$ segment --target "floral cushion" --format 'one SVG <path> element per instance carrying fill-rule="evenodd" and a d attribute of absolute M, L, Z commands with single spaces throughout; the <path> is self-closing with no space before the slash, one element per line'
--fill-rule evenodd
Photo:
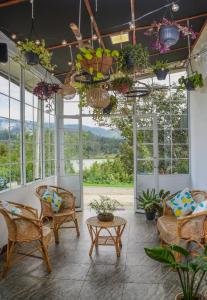
<path fill-rule="evenodd" d="M 166 202 L 168 207 L 170 207 L 174 213 L 176 217 L 180 217 L 185 216 L 194 211 L 197 205 L 195 201 L 193 199 L 188 189 L 187 188 L 182 191 L 183 192 L 178 193 L 175 197 L 170 200 Z"/>
<path fill-rule="evenodd" d="M 193 210 L 193 214 L 195 214 L 203 211 L 207 211 L 207 200 L 206 200 L 204 201 L 203 201 L 197 204 L 197 205 L 194 211 Z"/>
<path fill-rule="evenodd" d="M 44 200 L 50 203 L 51 203 L 52 207 L 52 210 L 57 213 L 57 211 L 58 213 L 61 206 L 63 200 L 62 199 L 55 191 L 52 191 L 46 190 L 43 195 L 42 198 Z"/>
<path fill-rule="evenodd" d="M 11 213 L 14 214 L 20 214 L 22 213 L 21 209 L 12 204 L 7 202 L 8 201 L 2 201 L 2 206 Z"/>

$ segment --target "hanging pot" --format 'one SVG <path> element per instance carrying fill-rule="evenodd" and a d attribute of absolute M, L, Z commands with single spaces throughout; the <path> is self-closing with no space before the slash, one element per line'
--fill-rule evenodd
<path fill-rule="evenodd" d="M 184 300 L 183 295 L 183 293 L 179 293 L 175 296 L 175 300 Z M 200 294 L 199 293 L 197 298 L 194 298 L 194 300 L 205 300 L 207 299 Z"/>
<path fill-rule="evenodd" d="M 86 93 L 86 100 L 88 105 L 93 108 L 103 108 L 107 107 L 110 103 L 110 96 L 106 90 L 102 88 L 96 87 L 91 87 Z"/>
<path fill-rule="evenodd" d="M 158 80 L 165 80 L 167 75 L 169 71 L 168 69 L 156 69 L 158 70 L 154 70 L 155 75 L 156 75 Z"/>
<path fill-rule="evenodd" d="M 112 213 L 104 214 L 99 213 L 97 216 L 98 220 L 102 222 L 112 222 L 114 218 L 114 215 Z"/>
<path fill-rule="evenodd" d="M 194 91 L 195 89 L 194 85 L 192 81 L 188 79 L 186 79 L 185 84 L 187 90 L 190 91 Z"/>
<path fill-rule="evenodd" d="M 39 62 L 39 57 L 35 52 L 34 54 L 31 50 L 30 52 L 25 52 L 24 54 L 26 61 L 28 65 L 37 65 Z"/>
<path fill-rule="evenodd" d="M 133 70 L 135 65 L 135 63 L 134 59 L 130 54 L 126 54 L 125 57 L 126 67 L 128 71 Z"/>
<path fill-rule="evenodd" d="M 109 115 L 111 112 L 113 108 L 113 104 L 111 102 L 108 106 L 103 109 L 103 114 Z"/>
<path fill-rule="evenodd" d="M 180 36 L 180 32 L 176 25 L 162 25 L 159 31 L 159 39 L 160 43 L 168 47 L 170 47 L 174 45 L 178 42 Z"/>
<path fill-rule="evenodd" d="M 101 58 L 95 57 L 94 56 L 91 60 L 83 59 L 80 62 L 80 63 L 83 69 L 90 74 L 90 69 L 92 68 L 96 73 L 100 72 L 99 73 L 105 74 L 109 73 L 109 71 L 111 67 L 113 62 L 113 58 L 110 56 L 102 56 Z"/>

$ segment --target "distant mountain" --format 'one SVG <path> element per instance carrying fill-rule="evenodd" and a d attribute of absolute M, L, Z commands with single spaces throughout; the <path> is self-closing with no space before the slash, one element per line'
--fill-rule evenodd
<path fill-rule="evenodd" d="M 83 125 L 83 131 L 87 131 L 90 132 L 95 135 L 103 137 L 119 139 L 123 139 L 122 138 L 118 130 L 107 129 L 99 127 L 95 127 L 87 126 Z M 73 130 L 78 130 L 78 125 L 74 124 L 75 125 L 65 125 L 65 127 L 70 129 Z"/>

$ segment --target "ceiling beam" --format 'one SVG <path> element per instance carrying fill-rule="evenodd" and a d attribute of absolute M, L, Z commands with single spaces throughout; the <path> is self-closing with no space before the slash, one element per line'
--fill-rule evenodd
<path fill-rule="evenodd" d="M 136 45 L 136 32 L 135 27 L 136 29 L 135 22 L 135 0 L 130 0 L 131 8 L 131 22 L 133 26 L 133 33 L 132 31 L 133 35 L 133 45 Z"/>
<path fill-rule="evenodd" d="M 90 19 L 92 23 L 92 25 L 95 31 L 97 36 L 100 43 L 104 50 L 105 48 L 105 47 L 100 31 L 95 19 L 94 16 L 91 6 L 89 2 L 89 0 L 84 0 L 85 5 L 89 15 Z"/>
<path fill-rule="evenodd" d="M 3 8 L 14 5 L 24 2 L 28 1 L 27 2 L 30 0 L 11 0 L 9 1 L 5 1 L 7 2 L 0 3 L 0 8 Z"/>
<path fill-rule="evenodd" d="M 180 23 L 184 22 L 188 20 L 195 20 L 203 17 L 207 17 L 207 12 L 200 14 L 176 20 L 174 20 Z M 74 42 L 69 42 L 65 45 L 60 44 L 54 45 L 51 46 L 46 49 L 50 50 L 57 49 L 66 47 L 67 46 L 78 45 L 78 42 L 76 41 L 72 41 Z M 106 37 L 110 37 L 108 36 L 119 34 L 125 32 L 130 32 L 134 30 L 129 28 L 128 29 L 117 31 L 119 32 L 113 32 L 100 35 L 101 39 L 101 40 Z M 146 30 L 153 27 L 151 26 L 153 25 L 148 25 L 146 26 L 140 26 L 135 28 L 135 31 L 139 31 Z M 88 37 L 84 39 L 81 41 L 85 42 L 91 39 L 91 37 Z M 89 0 L 85 0 L 83 1 L 87 1 Z"/>

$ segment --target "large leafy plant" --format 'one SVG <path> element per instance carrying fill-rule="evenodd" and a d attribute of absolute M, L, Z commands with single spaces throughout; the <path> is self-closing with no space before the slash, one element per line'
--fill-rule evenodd
<path fill-rule="evenodd" d="M 147 190 L 142 192 L 142 193 L 138 198 L 138 203 L 140 208 L 143 209 L 147 212 L 155 212 L 157 207 L 158 206 L 160 202 L 160 198 L 158 194 L 156 193 L 155 189 L 149 190 L 148 188 Z"/>
<path fill-rule="evenodd" d="M 104 215 L 111 214 L 113 211 L 118 210 L 116 209 L 122 205 L 116 200 L 106 196 L 101 196 L 100 194 L 100 199 L 98 200 L 94 200 L 88 204 L 90 208 L 95 210 L 97 214 L 101 214 Z"/>
<path fill-rule="evenodd" d="M 153 70 L 153 71 L 160 70 L 164 70 L 168 69 L 168 63 L 166 61 L 162 60 L 156 60 L 155 64 L 152 66 Z"/>
<path fill-rule="evenodd" d="M 145 248 L 145 253 L 151 258 L 161 263 L 163 263 L 172 268 L 177 272 L 181 286 L 182 290 L 182 300 L 197 300 L 201 299 L 199 294 L 199 290 L 202 282 L 207 271 L 207 248 L 206 246 L 200 249 L 200 251 L 194 251 L 198 253 L 193 255 L 193 250 L 190 251 L 182 247 L 173 244 L 167 248 L 159 247 L 149 248 Z M 180 262 L 177 262 L 175 255 L 176 252 L 180 258 Z M 191 243 L 192 250 L 196 246 L 197 248 L 196 243 Z"/>
<path fill-rule="evenodd" d="M 45 41 L 43 40 L 40 41 L 40 44 L 36 44 L 35 41 L 27 39 L 26 39 L 23 41 L 18 42 L 17 46 L 21 53 L 23 54 L 27 52 L 33 52 L 33 53 L 38 55 L 40 63 L 44 68 L 50 71 L 53 71 L 55 67 L 51 62 L 52 57 L 52 53 L 48 51 L 45 47 Z M 21 57 L 16 57 L 16 60 L 21 59 Z"/>
<path fill-rule="evenodd" d="M 193 75 L 186 77 L 182 76 L 178 81 L 181 89 L 186 89 L 186 86 L 187 88 L 189 81 L 191 85 L 194 89 L 203 87 L 204 83 L 203 84 L 203 79 L 202 74 L 201 74 L 197 72 L 196 71 Z"/>

